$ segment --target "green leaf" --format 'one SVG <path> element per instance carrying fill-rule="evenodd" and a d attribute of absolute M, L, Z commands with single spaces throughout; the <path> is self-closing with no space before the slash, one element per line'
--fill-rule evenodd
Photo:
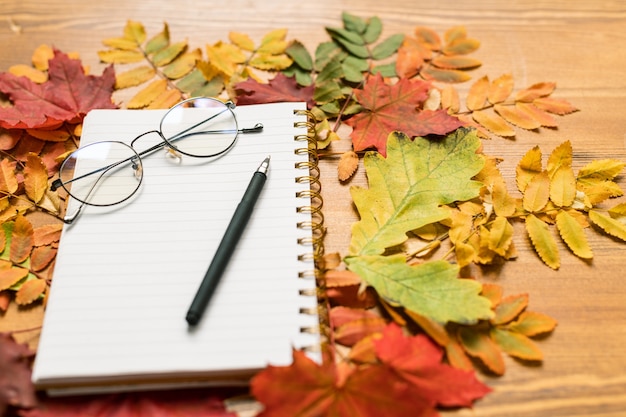
<path fill-rule="evenodd" d="M 294 40 L 285 50 L 286 54 L 303 70 L 312 71 L 313 69 L 313 61 L 311 56 L 306 48 L 300 41 Z"/>
<path fill-rule="evenodd" d="M 372 70 L 372 74 L 376 74 L 379 73 L 384 77 L 395 77 L 397 76 L 396 67 L 395 63 L 390 63 L 386 64 L 380 65 L 374 67 Z"/>
<path fill-rule="evenodd" d="M 341 42 L 346 41 L 352 44 L 361 46 L 365 45 L 364 40 L 357 34 L 346 29 L 338 28 L 327 27 L 326 29 L 329 34 L 331 38 L 338 42 L 343 43 Z"/>
<path fill-rule="evenodd" d="M 482 145 L 474 130 L 460 128 L 443 138 L 432 140 L 424 138 L 417 138 L 413 141 L 404 134 L 396 132 L 389 135 L 387 146 L 387 159 L 374 152 L 368 152 L 364 158 L 364 164 L 369 181 L 370 188 L 353 187 L 351 191 L 354 202 L 361 218 L 352 228 L 352 238 L 349 250 L 350 255 L 371 255 L 382 254 L 387 248 L 401 244 L 407 239 L 407 232 L 441 220 L 447 217 L 448 211 L 439 206 L 458 201 L 465 201 L 477 196 L 482 184 L 470 179 L 481 170 L 484 164 L 484 158 L 475 152 Z"/>
<path fill-rule="evenodd" d="M 346 51 L 355 56 L 361 58 L 369 58 L 369 51 L 366 46 L 362 45 L 355 44 L 345 39 L 341 38 L 334 39 L 344 47 Z"/>
<path fill-rule="evenodd" d="M 367 256 L 349 257 L 345 259 L 349 269 L 359 275 L 363 280 L 376 289 L 379 295 L 410 310 L 422 315 L 442 324 L 449 322 L 472 324 L 479 320 L 492 318 L 491 301 L 480 295 L 483 286 L 476 281 L 458 278 L 459 267 L 444 261 L 434 261 L 414 266 L 407 265 L 403 254 L 389 256 Z"/>
<path fill-rule="evenodd" d="M 154 65 L 158 67 L 166 65 L 170 63 L 175 59 L 183 52 L 187 49 L 187 41 L 183 41 L 172 44 L 156 53 L 154 55 L 152 59 Z"/>
<path fill-rule="evenodd" d="M 327 66 L 330 62 L 335 61 L 341 62 L 348 54 L 336 43 L 332 41 L 328 42 L 325 42 L 318 45 L 315 52 L 315 68 L 322 69 Z"/>
<path fill-rule="evenodd" d="M 366 22 L 361 18 L 357 16 L 350 14 L 346 12 L 342 12 L 342 19 L 346 30 L 360 34 L 366 31 L 367 26 Z"/>
<path fill-rule="evenodd" d="M 163 31 L 156 35 L 147 42 L 145 49 L 146 54 L 150 55 L 161 50 L 165 48 L 169 45 L 170 39 L 169 28 L 166 22 L 164 25 Z"/>
<path fill-rule="evenodd" d="M 374 47 L 372 51 L 372 58 L 376 60 L 384 59 L 394 54 L 398 49 L 401 45 L 404 39 L 404 34 L 396 34 L 389 37 Z"/>
<path fill-rule="evenodd" d="M 370 18 L 367 24 L 367 28 L 363 34 L 363 39 L 367 44 L 371 44 L 375 42 L 380 36 L 382 32 L 382 22 L 379 17 L 373 16 L 375 17 Z"/>
<path fill-rule="evenodd" d="M 362 59 L 350 56 L 343 61 L 342 66 L 343 73 L 346 80 L 352 82 L 358 82 L 362 81 L 363 77 L 363 72 L 368 70 L 367 61 Z"/>
<path fill-rule="evenodd" d="M 544 314 L 530 311 L 525 311 L 513 322 L 507 325 L 506 329 L 531 337 L 551 332 L 556 327 L 557 323 L 554 319 Z"/>

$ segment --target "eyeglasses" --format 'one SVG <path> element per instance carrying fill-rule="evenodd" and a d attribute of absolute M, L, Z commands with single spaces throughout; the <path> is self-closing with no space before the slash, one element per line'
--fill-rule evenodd
<path fill-rule="evenodd" d="M 143 133 L 132 140 L 129 145 L 120 141 L 102 141 L 80 147 L 65 159 L 59 168 L 59 178 L 52 182 L 50 190 L 55 191 L 61 187 L 74 199 L 81 203 L 74 213 L 64 217 L 63 222 L 70 224 L 78 217 L 85 205 L 98 206 L 110 206 L 122 203 L 132 197 L 140 187 L 143 177 L 143 169 L 142 158 L 162 149 L 166 150 L 169 156 L 179 159 L 184 155 L 199 158 L 212 158 L 225 154 L 234 146 L 239 133 L 254 133 L 263 131 L 263 126 L 260 122 L 251 128 L 239 129 L 236 117 L 233 111 L 235 104 L 229 101 L 225 102 L 212 98 L 194 97 L 183 101 L 170 108 L 161 119 L 159 129 Z M 134 145 L 140 138 L 157 135 L 158 143 L 140 152 L 135 151 Z"/>

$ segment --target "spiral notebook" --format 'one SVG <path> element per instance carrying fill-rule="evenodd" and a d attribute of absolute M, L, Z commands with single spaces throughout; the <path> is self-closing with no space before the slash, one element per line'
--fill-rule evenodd
<path fill-rule="evenodd" d="M 315 269 L 315 258 L 321 249 L 320 198 L 316 153 L 305 103 L 279 103 L 236 107 L 235 111 L 240 129 L 263 123 L 263 133 L 240 135 L 233 149 L 223 156 L 202 164 L 185 157 L 177 163 L 158 152 L 143 159 L 144 180 L 139 192 L 126 204 L 107 209 L 88 206 L 73 225 L 64 226 L 33 372 L 35 386 L 54 394 L 145 389 L 202 384 L 246 383 L 253 374 L 269 365 L 286 365 L 292 362 L 292 349 L 306 349 L 312 357 L 319 345 Z M 267 155 L 272 156 L 268 179 L 241 240 L 199 325 L 189 328 L 184 316 L 232 215 L 255 169 Z M 164 111 L 96 110 L 86 115 L 80 146 L 103 140 L 130 141 L 140 133 L 157 128 Z M 75 203 L 70 200 L 68 213 Z"/>

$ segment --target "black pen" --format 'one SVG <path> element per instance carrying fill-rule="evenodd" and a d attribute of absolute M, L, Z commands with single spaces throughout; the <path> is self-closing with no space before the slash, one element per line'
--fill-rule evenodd
<path fill-rule="evenodd" d="M 209 267 L 191 304 L 186 316 L 186 321 L 191 325 L 196 325 L 199 321 L 214 292 L 236 246 L 247 224 L 260 193 L 267 178 L 267 172 L 269 167 L 270 157 L 268 156 L 263 161 L 253 175 L 251 180 L 243 196 L 234 213 Z"/>

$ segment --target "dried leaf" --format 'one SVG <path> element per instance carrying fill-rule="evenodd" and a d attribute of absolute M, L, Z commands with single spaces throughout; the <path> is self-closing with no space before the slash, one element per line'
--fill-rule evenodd
<path fill-rule="evenodd" d="M 268 84 L 262 84 L 254 80 L 249 80 L 237 83 L 234 88 L 237 93 L 237 105 L 279 102 L 298 102 L 305 101 L 310 109 L 313 105 L 313 96 L 314 86 L 304 87 L 299 86 L 294 78 L 290 78 L 279 72 Z"/>
<path fill-rule="evenodd" d="M 525 113 L 531 118 L 537 121 L 541 126 L 546 127 L 550 127 L 552 128 L 557 127 L 557 123 L 555 119 L 550 115 L 533 104 L 521 102 L 517 102 L 515 105 L 516 108 Z"/>
<path fill-rule="evenodd" d="M 408 37 L 404 39 L 402 46 L 398 50 L 395 67 L 396 73 L 400 78 L 411 78 L 417 75 L 423 66 L 425 61 L 424 57 L 425 53 L 423 45 Z"/>
<path fill-rule="evenodd" d="M 27 305 L 42 297 L 44 292 L 47 287 L 46 281 L 42 279 L 30 279 L 20 286 L 19 290 L 16 293 L 15 301 L 19 305 Z"/>
<path fill-rule="evenodd" d="M 530 337 L 547 333 L 553 331 L 557 324 L 556 320 L 546 315 L 541 313 L 525 311 L 513 322 L 507 325 L 506 329 L 525 335 Z"/>
<path fill-rule="evenodd" d="M 541 361 L 543 358 L 543 354 L 535 344 L 527 337 L 518 333 L 509 331 L 505 329 L 493 328 L 490 333 L 492 338 L 501 349 L 510 356 L 524 360 L 537 361 Z"/>
<path fill-rule="evenodd" d="M 576 189 L 576 180 L 575 175 L 571 167 L 561 166 L 554 174 L 550 182 L 550 199 L 556 206 L 563 207 L 571 206 L 575 199 L 577 190 Z"/>
<path fill-rule="evenodd" d="M 351 271 L 343 270 L 330 270 L 325 273 L 325 282 L 327 288 L 340 287 L 347 286 L 360 285 L 362 282 L 361 278 L 358 275 Z"/>
<path fill-rule="evenodd" d="M 515 136 L 515 131 L 508 125 L 504 119 L 495 113 L 483 110 L 472 112 L 472 118 L 478 123 L 493 133 L 499 136 L 506 137 L 511 137 Z"/>
<path fill-rule="evenodd" d="M 18 77 L 22 76 L 28 78 L 33 82 L 38 84 L 42 84 L 48 80 L 48 75 L 47 73 L 27 65 L 20 64 L 18 65 L 14 65 L 9 68 L 8 72 Z"/>
<path fill-rule="evenodd" d="M 210 64 L 226 77 L 229 78 L 235 74 L 237 65 L 244 63 L 246 60 L 246 56 L 237 46 L 219 41 L 213 45 L 208 45 L 206 49 Z"/>
<path fill-rule="evenodd" d="M 30 258 L 30 267 L 32 271 L 39 272 L 43 270 L 52 263 L 55 258 L 57 253 L 57 249 L 51 246 L 41 246 L 39 247 L 35 247 L 32 252 Z"/>
<path fill-rule="evenodd" d="M 178 103 L 182 100 L 182 95 L 180 91 L 176 89 L 170 89 L 163 92 L 152 101 L 146 108 L 149 109 L 168 109 Z"/>
<path fill-rule="evenodd" d="M 445 55 L 465 55 L 471 53 L 475 51 L 480 47 L 480 43 L 478 40 L 469 38 L 459 38 L 445 45 L 442 51 Z"/>
<path fill-rule="evenodd" d="M 435 58 L 431 61 L 433 65 L 439 68 L 444 69 L 455 69 L 459 70 L 476 68 L 482 65 L 481 61 L 476 59 L 462 56 L 451 55 L 453 56 L 439 56 Z"/>
<path fill-rule="evenodd" d="M 533 100 L 533 104 L 540 109 L 552 113 L 560 115 L 564 115 L 572 113 L 579 110 L 578 109 L 565 100 L 544 97 Z"/>
<path fill-rule="evenodd" d="M 603 230 L 608 234 L 615 237 L 620 239 L 626 241 L 626 225 L 617 220 L 614 219 L 601 213 L 596 210 L 590 210 L 588 214 L 590 219 L 592 223 L 599 227 Z"/>
<path fill-rule="evenodd" d="M 24 344 L 18 344 L 10 334 L 0 333 L 0 415 L 8 415 L 9 407 L 16 409 L 30 409 L 36 406 L 38 402 L 35 394 L 35 390 L 31 381 L 31 364 L 34 353 Z"/>
<path fill-rule="evenodd" d="M 550 197 L 550 180 L 547 171 L 543 171 L 532 177 L 524 191 L 523 204 L 524 209 L 530 212 L 538 212 L 544 209 L 548 202 Z"/>
<path fill-rule="evenodd" d="M 181 55 L 187 48 L 187 41 L 182 41 L 171 44 L 155 53 L 152 57 L 152 61 L 155 66 L 160 67 L 167 65 L 171 63 Z"/>
<path fill-rule="evenodd" d="M 241 33 L 237 32 L 229 32 L 228 36 L 230 41 L 242 49 L 248 51 L 253 51 L 255 47 L 253 40 L 246 34 Z"/>
<path fill-rule="evenodd" d="M 556 217 L 556 224 L 559 232 L 563 240 L 576 256 L 585 259 L 590 259 L 594 256 L 589 245 L 583 229 L 579 222 L 566 211 L 560 211 Z"/>
<path fill-rule="evenodd" d="M 514 231 L 512 226 L 505 217 L 496 217 L 490 230 L 488 243 L 489 249 L 502 256 L 505 256 L 512 242 L 513 234 Z"/>
<path fill-rule="evenodd" d="M 144 66 L 139 66 L 125 72 L 116 75 L 115 89 L 123 89 L 136 86 L 148 81 L 152 79 L 156 74 L 155 70 L 152 66 L 142 65 Z"/>
<path fill-rule="evenodd" d="M 71 136 L 69 132 L 65 129 L 51 130 L 27 129 L 26 131 L 29 135 L 33 137 L 44 141 L 55 142 L 64 142 L 68 140 Z"/>
<path fill-rule="evenodd" d="M 9 266 L 9 268 L 0 268 L 0 291 L 2 291 L 10 288 L 28 276 L 29 272 L 27 269 L 13 266 L 14 267 Z"/>
<path fill-rule="evenodd" d="M 34 153 L 28 153 L 24 171 L 24 184 L 26 193 L 29 199 L 36 203 L 40 203 L 48 188 L 48 174 L 47 167 L 39 156 Z"/>
<path fill-rule="evenodd" d="M 144 26 L 140 22 L 136 21 L 128 20 L 123 32 L 125 38 L 134 41 L 138 45 L 142 44 L 146 38 L 146 34 Z"/>
<path fill-rule="evenodd" d="M 18 181 L 15 172 L 16 162 L 12 162 L 8 159 L 2 159 L 0 162 L 0 193 L 6 193 L 13 194 L 17 191 L 18 187 Z"/>
<path fill-rule="evenodd" d="M 474 82 L 470 88 L 466 100 L 466 105 L 468 109 L 473 111 L 480 110 L 484 108 L 486 103 L 489 86 L 489 80 L 487 76 L 483 76 L 483 77 Z"/>
<path fill-rule="evenodd" d="M 528 305 L 529 299 L 528 294 L 519 294 L 517 295 L 508 296 L 500 300 L 494 309 L 495 313 L 495 317 L 491 321 L 492 324 L 496 325 L 509 323 L 521 314 L 525 310 Z"/>
<path fill-rule="evenodd" d="M 449 69 L 439 69 L 431 65 L 427 65 L 421 69 L 420 74 L 424 79 L 432 81 L 436 81 L 450 83 L 460 83 L 468 81 L 472 77 L 464 71 Z"/>
<path fill-rule="evenodd" d="M 539 146 L 535 146 L 524 155 L 516 167 L 516 183 L 519 190 L 523 193 L 532 179 L 537 175 L 542 172 L 542 153 Z"/>
<path fill-rule="evenodd" d="M 503 375 L 505 371 L 505 364 L 502 356 L 497 346 L 492 340 L 487 333 L 469 328 L 463 327 L 458 330 L 459 340 L 465 351 L 471 356 L 478 359 L 492 372 L 497 375 Z"/>
<path fill-rule="evenodd" d="M 491 82 L 488 89 L 487 98 L 490 103 L 496 104 L 500 103 L 504 101 L 509 97 L 513 90 L 514 84 L 513 78 L 511 74 L 504 74 Z"/>
<path fill-rule="evenodd" d="M 353 151 L 349 151 L 342 154 L 339 161 L 338 166 L 338 177 L 340 181 L 345 181 L 351 177 L 357 169 L 359 161 L 358 155 Z"/>
<path fill-rule="evenodd" d="M 526 229 L 533 245 L 539 256 L 545 264 L 554 269 L 558 269 L 560 265 L 560 258 L 556 242 L 550 231 L 548 225 L 536 217 L 532 213 L 526 217 Z"/>
<path fill-rule="evenodd" d="M 414 31 L 416 38 L 423 44 L 429 47 L 431 50 L 436 51 L 440 50 L 442 46 L 441 40 L 438 34 L 433 30 L 429 28 L 425 27 L 416 27 Z"/>
<path fill-rule="evenodd" d="M 538 121 L 533 118 L 530 114 L 522 110 L 517 107 L 507 105 L 499 104 L 494 105 L 494 110 L 504 119 L 508 122 L 524 129 L 531 130 L 538 129 L 541 125 Z"/>
<path fill-rule="evenodd" d="M 541 82 L 533 85 L 523 90 L 518 91 L 515 96 L 516 101 L 528 102 L 532 102 L 536 99 L 550 95 L 554 90 L 556 88 L 556 84 L 551 82 Z"/>
<path fill-rule="evenodd" d="M 53 49 L 48 45 L 43 44 L 38 46 L 33 53 L 31 60 L 33 65 L 37 70 L 42 71 L 48 71 L 49 67 L 49 60 L 54 58 L 55 53 Z"/>
<path fill-rule="evenodd" d="M 98 51 L 98 56 L 101 61 L 105 63 L 116 64 L 128 64 L 140 62 L 144 59 L 144 55 L 140 51 L 117 49 L 112 49 L 110 50 L 102 51 Z"/>
<path fill-rule="evenodd" d="M 449 114 L 454 114 L 459 112 L 460 108 L 460 100 L 458 92 L 453 86 L 447 85 L 441 89 L 441 107 L 447 110 Z"/>
<path fill-rule="evenodd" d="M 336 328 L 334 335 L 335 340 L 339 343 L 346 346 L 352 346 L 364 338 L 382 332 L 386 325 L 386 320 L 381 317 L 368 317 L 350 321 Z"/>
<path fill-rule="evenodd" d="M 127 104 L 127 108 L 132 109 L 137 109 L 141 108 L 146 107 L 155 100 L 162 94 L 166 91 L 167 87 L 167 81 L 165 80 L 159 79 L 152 82 L 147 86 L 138 92 Z"/>

